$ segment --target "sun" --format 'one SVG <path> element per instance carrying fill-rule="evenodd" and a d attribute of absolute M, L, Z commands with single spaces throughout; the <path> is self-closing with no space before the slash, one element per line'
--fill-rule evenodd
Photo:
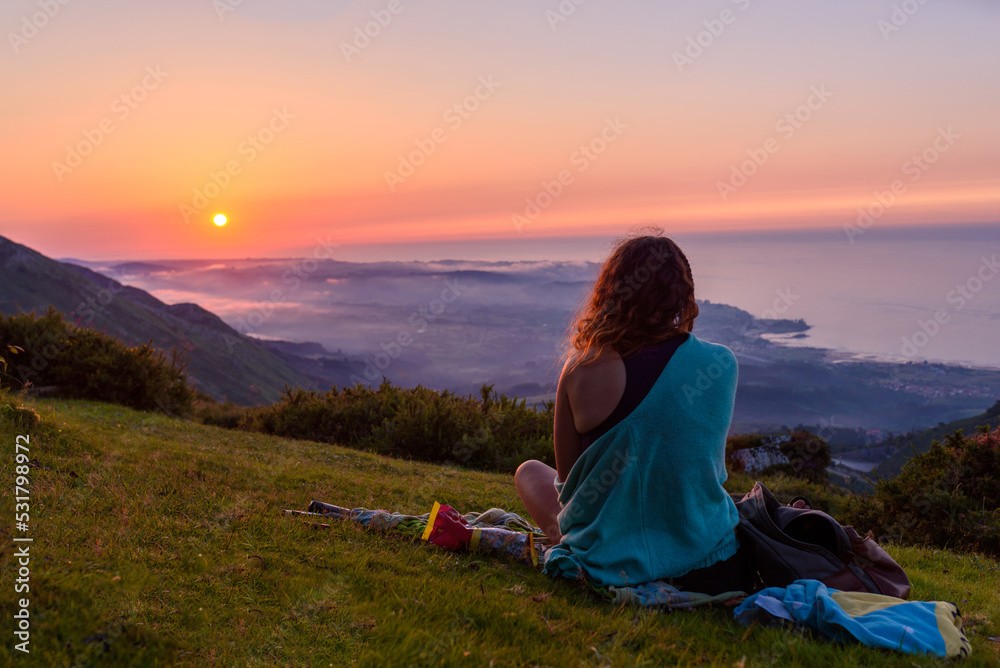
<path fill-rule="evenodd" d="M 224 214 L 220 213 L 214 216 L 214 221 L 215 225 L 220 226 L 220 227 L 226 225 L 227 221 L 227 217 Z"/>

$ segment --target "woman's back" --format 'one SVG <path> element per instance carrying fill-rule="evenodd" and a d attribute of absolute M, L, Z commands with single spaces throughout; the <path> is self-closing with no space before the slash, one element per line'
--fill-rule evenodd
<path fill-rule="evenodd" d="M 556 545 L 547 552 L 545 571 L 572 577 L 584 574 L 599 584 L 635 583 L 666 578 L 681 578 L 682 586 L 721 586 L 726 580 L 718 576 L 739 560 L 735 505 L 725 490 L 725 441 L 732 413 L 736 382 L 736 359 L 728 348 L 698 340 L 691 332 L 699 312 L 690 263 L 676 243 L 660 234 L 631 237 L 619 242 L 604 263 L 586 301 L 567 332 L 565 363 L 556 391 L 553 432 L 555 469 L 535 459 L 521 464 L 515 475 L 515 487 L 529 512 Z"/>
<path fill-rule="evenodd" d="M 646 347 L 626 357 L 617 356 L 625 381 L 619 393 L 618 387 L 610 388 L 603 383 L 601 378 L 589 378 L 580 384 L 579 390 L 607 398 L 601 406 L 601 412 L 589 417 L 588 423 L 601 418 L 593 428 L 581 431 L 581 445 L 583 450 L 631 413 L 642 401 L 652 388 L 677 349 L 688 337 L 688 333 L 681 333 L 666 340 Z M 571 396 L 571 401 L 579 398 Z"/>
<path fill-rule="evenodd" d="M 557 517 L 563 540 L 547 555 L 545 568 L 550 574 L 571 575 L 581 570 L 600 585 L 621 585 L 680 576 L 733 556 L 738 546 L 734 531 L 738 518 L 733 502 L 721 485 L 726 476 L 724 463 L 725 441 L 735 396 L 736 364 L 732 351 L 723 346 L 700 341 L 692 335 L 680 345 L 649 393 L 631 413 L 591 444 L 574 464 L 566 480 L 557 484 L 562 510 Z"/>

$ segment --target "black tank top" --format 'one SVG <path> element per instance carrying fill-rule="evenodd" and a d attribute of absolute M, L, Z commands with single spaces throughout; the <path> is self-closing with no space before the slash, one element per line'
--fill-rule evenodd
<path fill-rule="evenodd" d="M 582 435 L 582 448 L 585 449 L 592 443 L 629 415 L 642 401 L 652 388 L 676 350 L 688 337 L 688 333 L 682 333 L 657 344 L 645 347 L 630 355 L 622 358 L 626 373 L 626 383 L 623 395 L 611 414 L 598 426 Z"/>

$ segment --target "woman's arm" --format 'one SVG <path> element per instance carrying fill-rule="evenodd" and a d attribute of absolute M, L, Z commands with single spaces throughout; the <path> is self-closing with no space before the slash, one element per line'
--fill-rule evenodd
<path fill-rule="evenodd" d="M 560 481 L 565 481 L 571 468 L 582 452 L 582 440 L 580 435 L 576 430 L 573 414 L 568 394 L 568 369 L 573 362 L 572 356 L 564 367 L 558 383 L 555 406 L 554 429 L 553 433 L 555 450 L 556 468 Z"/>
<path fill-rule="evenodd" d="M 601 425 L 612 413 L 624 393 L 626 380 L 625 366 L 619 354 L 611 349 L 603 349 L 591 363 L 568 371 L 576 359 L 576 355 L 571 356 L 564 367 L 557 388 L 554 424 L 554 436 L 556 467 L 560 480 L 565 481 L 573 465 L 582 453 L 582 435 Z"/>

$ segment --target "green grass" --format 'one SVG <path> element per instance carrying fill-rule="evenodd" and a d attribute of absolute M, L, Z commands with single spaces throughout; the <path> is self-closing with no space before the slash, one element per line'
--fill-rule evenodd
<path fill-rule="evenodd" d="M 35 402 L 42 421 L 31 429 L 5 416 L 0 432 L 4 445 L 0 473 L 6 491 L 13 482 L 14 436 L 29 429 L 32 456 L 40 466 L 31 468 L 32 616 L 31 655 L 14 652 L 12 635 L 4 633 L 0 665 L 47 666 L 407 666 L 604 666 L 718 665 L 779 666 L 938 665 L 937 660 L 831 643 L 786 630 L 741 627 L 733 621 L 731 608 L 664 613 L 611 606 L 570 581 L 555 581 L 519 564 L 495 561 L 364 531 L 348 523 L 320 531 L 280 514 L 285 507 L 302 509 L 314 498 L 332 503 L 423 513 L 437 500 L 463 512 L 497 506 L 524 513 L 509 476 L 386 458 L 328 445 L 214 428 L 114 406 L 80 401 Z M 953 600 L 962 607 L 974 651 L 968 666 L 1000 665 L 993 636 L 1000 636 L 1000 571 L 995 560 L 937 550 L 887 546 L 913 579 L 913 598 Z M 13 542 L 0 533 L 0 569 L 5 602 L 14 588 Z M 5 493 L 0 501 L 3 517 L 13 517 L 12 497 Z M 775 479 L 770 486 L 782 494 L 792 481 Z M 733 480 L 734 491 L 749 483 L 742 478 Z"/>

